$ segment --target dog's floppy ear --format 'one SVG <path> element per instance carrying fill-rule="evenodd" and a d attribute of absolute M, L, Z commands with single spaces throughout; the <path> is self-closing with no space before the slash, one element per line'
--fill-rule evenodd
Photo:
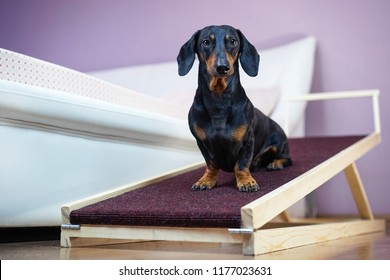
<path fill-rule="evenodd" d="M 194 33 L 192 37 L 181 47 L 179 54 L 177 58 L 179 75 L 182 76 L 186 75 L 190 70 L 191 69 L 195 59 L 196 45 L 197 39 L 199 32 L 199 31 L 195 33 Z"/>
<path fill-rule="evenodd" d="M 241 31 L 237 30 L 238 33 L 240 37 L 241 46 L 240 47 L 240 62 L 243 69 L 249 76 L 253 77 L 257 75 L 258 73 L 260 57 L 255 47 L 250 43 L 249 42 L 242 33 Z"/>

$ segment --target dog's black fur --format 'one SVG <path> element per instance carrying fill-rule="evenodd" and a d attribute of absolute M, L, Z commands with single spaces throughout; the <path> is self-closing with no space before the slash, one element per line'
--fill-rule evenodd
<path fill-rule="evenodd" d="M 280 126 L 253 106 L 240 83 L 239 68 L 239 60 L 244 71 L 250 76 L 257 76 L 260 58 L 254 46 L 248 42 L 244 35 L 238 30 L 230 26 L 209 26 L 196 32 L 181 48 L 177 58 L 180 76 L 186 75 L 190 70 L 197 54 L 199 61 L 199 69 L 198 86 L 194 100 L 189 113 L 189 127 L 207 164 L 206 170 L 202 178 L 192 186 L 192 190 L 204 190 L 214 188 L 217 184 L 218 170 L 222 170 L 235 173 L 238 190 L 246 192 L 252 192 L 260 190 L 258 184 L 251 175 L 250 171 L 256 171 L 264 166 L 269 170 L 278 170 L 293 164 L 289 155 L 289 147 L 287 138 Z"/>

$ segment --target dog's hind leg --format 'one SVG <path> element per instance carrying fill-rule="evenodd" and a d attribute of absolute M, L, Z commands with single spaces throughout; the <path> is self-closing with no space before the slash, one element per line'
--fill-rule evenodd
<path fill-rule="evenodd" d="M 274 145 L 273 146 L 269 146 L 262 155 L 263 161 L 266 165 L 266 169 L 269 171 L 273 171 L 280 170 L 288 166 L 292 165 L 292 161 L 289 155 L 289 146 L 287 141 L 282 143 L 282 144 L 278 146 Z"/>
<path fill-rule="evenodd" d="M 285 167 L 292 165 L 292 161 L 289 152 L 289 145 L 287 140 L 280 137 L 274 137 L 278 134 L 274 134 L 269 140 L 264 149 L 258 154 L 254 158 L 251 165 L 251 171 L 256 171 L 261 168 L 265 168 L 270 171 L 279 170 L 283 169 Z"/>
<path fill-rule="evenodd" d="M 280 170 L 288 166 L 292 165 L 292 162 L 290 158 L 282 158 L 280 159 L 276 159 L 267 165 L 267 170 L 269 171 L 273 171 Z"/>

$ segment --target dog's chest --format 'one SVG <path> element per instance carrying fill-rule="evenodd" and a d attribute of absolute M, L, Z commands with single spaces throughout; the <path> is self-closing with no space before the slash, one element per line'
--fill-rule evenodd
<path fill-rule="evenodd" d="M 238 126 L 238 127 L 227 120 L 223 120 L 223 118 L 219 119 L 213 119 L 209 126 L 206 130 L 206 138 L 204 142 L 203 142 L 207 149 L 210 158 L 222 169 L 229 172 L 233 171 L 234 165 L 237 161 L 239 152 L 243 144 L 242 139 L 246 131 L 246 125 Z"/>
<path fill-rule="evenodd" d="M 195 117 L 198 119 L 204 119 L 199 126 L 205 131 L 205 137 L 210 145 L 217 146 L 222 145 L 233 144 L 230 142 L 237 142 L 237 129 L 240 128 L 240 134 L 246 133 L 242 128 L 242 124 L 245 123 L 245 116 L 241 115 L 237 113 L 233 113 L 232 106 L 227 106 L 226 102 L 221 106 L 217 106 L 220 105 L 216 103 L 212 104 L 215 106 L 208 106 L 207 114 L 199 112 L 202 116 Z"/>
<path fill-rule="evenodd" d="M 209 134 L 221 134 L 228 133 L 231 126 L 230 122 L 229 124 L 228 121 L 227 116 L 222 115 L 220 116 L 213 116 L 215 117 L 211 118 L 209 128 Z"/>
<path fill-rule="evenodd" d="M 237 120 L 228 115 L 222 115 L 220 116 L 214 116 L 210 119 L 210 123 L 206 127 L 206 137 L 210 145 L 221 148 L 225 147 L 227 148 L 231 148 L 231 146 L 242 140 L 243 135 L 246 131 L 246 125 L 237 125 Z"/>

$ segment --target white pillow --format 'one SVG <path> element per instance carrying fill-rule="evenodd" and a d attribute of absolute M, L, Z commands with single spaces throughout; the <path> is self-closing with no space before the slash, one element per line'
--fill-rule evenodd
<path fill-rule="evenodd" d="M 247 89 L 245 90 L 248 97 L 251 101 L 253 105 L 263 113 L 268 116 L 270 116 L 274 110 L 279 99 L 281 92 L 279 88 L 275 86 L 275 87 L 263 89 Z"/>
<path fill-rule="evenodd" d="M 259 89 L 245 89 L 247 95 L 255 107 L 262 111 L 265 115 L 269 116 L 273 111 L 277 103 L 280 96 L 280 91 L 278 87 L 271 87 L 273 88 Z M 170 94 L 160 97 L 165 101 L 179 105 L 184 109 L 189 109 L 191 106 L 194 98 L 195 92 L 191 93 L 187 92 L 179 93 Z"/>

